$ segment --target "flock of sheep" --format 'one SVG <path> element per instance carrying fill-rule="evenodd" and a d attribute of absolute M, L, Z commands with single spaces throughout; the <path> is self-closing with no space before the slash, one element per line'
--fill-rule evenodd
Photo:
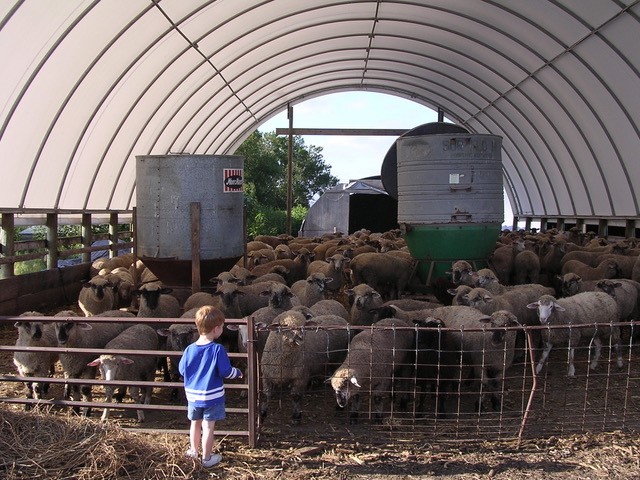
<path fill-rule="evenodd" d="M 362 396 L 370 396 L 374 420 L 382 421 L 386 402 L 399 400 L 399 409 L 406 409 L 412 389 L 418 392 L 413 411 L 447 415 L 447 396 L 465 388 L 477 393 L 476 410 L 501 409 L 501 383 L 507 370 L 525 349 L 521 326 L 559 325 L 567 328 L 532 329 L 538 373 L 542 371 L 553 347 L 568 349 L 568 376 L 575 376 L 574 349 L 582 345 L 594 345 L 589 368 L 596 369 L 603 345 L 613 347 L 619 368 L 623 364 L 621 322 L 637 319 L 640 297 L 640 262 L 634 238 L 609 243 L 602 239 L 586 239 L 576 231 L 502 232 L 487 268 L 476 269 L 464 259 L 452 262 L 449 298 L 429 301 L 409 297 L 415 264 L 398 230 L 378 234 L 362 230 L 350 235 L 332 234 L 317 238 L 262 235 L 247 243 L 247 255 L 236 266 L 212 279 L 212 291 L 195 293 L 181 301 L 138 261 L 127 255 L 93 264 L 92 277 L 79 294 L 78 305 L 86 316 L 136 316 L 140 318 L 194 318 L 198 307 L 214 304 L 229 318 L 251 317 L 255 328 L 255 346 L 260 366 L 260 416 L 266 418 L 274 389 L 291 387 L 292 422 L 300 423 L 304 393 L 316 377 L 329 382 L 339 407 L 348 407 L 350 422 L 357 422 Z M 90 323 L 71 320 L 73 312 L 63 311 L 59 322 L 17 321 L 18 345 L 55 346 L 133 350 L 182 350 L 198 337 L 193 324 L 176 323 L 160 329 L 152 323 Z M 15 352 L 14 362 L 21 376 L 48 377 L 58 361 L 68 378 L 93 379 L 99 370 L 105 380 L 153 381 L 157 368 L 164 367 L 165 380 L 180 381 L 175 355 L 158 363 L 153 356 L 33 352 Z M 220 340 L 232 351 L 246 350 L 248 333 L 245 325 L 228 324 Z M 91 386 L 85 385 L 78 389 L 65 389 L 65 395 L 91 402 Z M 128 392 L 137 402 L 150 403 L 151 388 L 145 387 Z M 27 389 L 29 398 L 42 398 L 48 385 L 34 381 Z M 125 389 L 105 386 L 107 401 L 123 399 Z M 144 410 L 138 410 L 138 421 L 144 421 Z"/>

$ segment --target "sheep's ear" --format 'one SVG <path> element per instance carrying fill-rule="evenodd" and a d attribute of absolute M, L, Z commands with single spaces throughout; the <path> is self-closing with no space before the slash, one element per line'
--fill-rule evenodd
<path fill-rule="evenodd" d="M 168 287 L 164 287 L 160 289 L 160 293 L 163 294 L 168 294 L 172 293 L 173 289 Z"/>
<path fill-rule="evenodd" d="M 131 359 L 126 357 L 121 357 L 121 360 L 123 364 L 133 364 L 134 362 L 135 361 Z"/>
<path fill-rule="evenodd" d="M 557 303 L 555 301 L 553 304 L 553 308 L 558 311 L 565 311 L 566 309 Z"/>
<path fill-rule="evenodd" d="M 453 296 L 455 296 L 457 293 L 456 289 L 450 288 L 451 289 L 447 289 L 447 293 L 448 293 Z"/>
<path fill-rule="evenodd" d="M 263 322 L 257 322 L 254 324 L 254 328 L 259 329 L 263 329 L 267 327 L 267 324 Z"/>
<path fill-rule="evenodd" d="M 229 324 L 224 326 L 230 331 L 238 331 L 239 329 L 239 325 L 237 324 Z"/>
<path fill-rule="evenodd" d="M 351 376 L 353 377 L 350 377 L 350 382 L 355 386 L 359 388 L 361 388 L 361 386 L 358 382 L 358 381 L 355 376 Z"/>
<path fill-rule="evenodd" d="M 488 294 L 484 294 L 483 296 L 483 300 L 486 302 L 491 301 L 493 297 L 492 296 Z"/>
<path fill-rule="evenodd" d="M 310 319 L 306 321 L 304 325 L 306 327 L 314 327 L 319 326 L 318 322 L 314 320 Z"/>
<path fill-rule="evenodd" d="M 490 323 L 492 319 L 490 316 L 486 316 L 478 319 L 480 323 Z"/>
<path fill-rule="evenodd" d="M 528 304 L 525 306 L 529 309 L 537 309 L 539 306 L 539 302 L 533 302 Z"/>
<path fill-rule="evenodd" d="M 83 322 L 78 322 L 77 325 L 78 328 L 85 330 L 90 330 L 93 328 L 89 323 Z"/>
<path fill-rule="evenodd" d="M 97 367 L 100 366 L 101 362 L 100 358 L 98 358 L 94 360 L 93 361 L 88 363 L 87 366 Z"/>
<path fill-rule="evenodd" d="M 170 329 L 166 328 L 162 328 L 157 330 L 156 329 L 157 334 L 161 336 L 167 337 L 171 335 L 171 333 Z"/>
<path fill-rule="evenodd" d="M 332 281 L 333 283 L 333 278 L 326 278 L 325 280 L 324 278 L 324 283 L 327 284 L 331 283 Z"/>
<path fill-rule="evenodd" d="M 345 289 L 345 294 L 347 294 L 347 296 L 351 298 L 355 296 L 355 292 L 351 289 L 347 289 L 346 291 Z"/>

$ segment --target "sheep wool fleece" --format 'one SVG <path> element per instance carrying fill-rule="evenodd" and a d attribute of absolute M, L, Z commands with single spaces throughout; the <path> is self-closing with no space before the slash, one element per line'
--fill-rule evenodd
<path fill-rule="evenodd" d="M 215 342 L 211 342 L 207 344 L 201 345 L 193 343 L 186 348 L 179 363 L 179 372 L 183 376 L 187 401 L 197 407 L 208 407 L 224 402 L 225 394 L 223 379 L 232 379 L 240 377 L 240 370 L 231 366 L 228 356 L 223 346 Z"/>

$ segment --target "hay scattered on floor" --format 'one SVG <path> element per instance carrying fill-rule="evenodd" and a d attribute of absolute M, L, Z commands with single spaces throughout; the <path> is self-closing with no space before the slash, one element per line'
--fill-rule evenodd
<path fill-rule="evenodd" d="M 194 473 L 203 469 L 200 465 L 184 456 L 185 446 L 167 436 L 155 435 L 152 442 L 147 436 L 126 432 L 113 423 L 102 423 L 79 417 L 63 417 L 35 412 L 24 413 L 0 408 L 0 477 L 11 480 L 32 479 L 107 479 L 124 478 L 133 480 L 180 479 L 194 478 Z"/>

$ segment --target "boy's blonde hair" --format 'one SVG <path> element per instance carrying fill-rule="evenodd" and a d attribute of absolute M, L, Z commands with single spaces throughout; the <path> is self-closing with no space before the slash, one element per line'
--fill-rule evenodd
<path fill-rule="evenodd" d="M 224 314 L 217 308 L 212 306 L 202 306 L 196 313 L 195 322 L 199 335 L 205 335 L 217 327 L 224 324 L 225 320 Z"/>

